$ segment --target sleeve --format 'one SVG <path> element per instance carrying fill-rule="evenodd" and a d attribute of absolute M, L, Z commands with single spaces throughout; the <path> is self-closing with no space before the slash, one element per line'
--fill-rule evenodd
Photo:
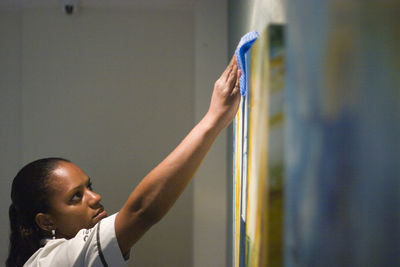
<path fill-rule="evenodd" d="M 115 227 L 115 223 L 116 213 L 102 220 L 91 229 L 81 229 L 74 238 L 68 240 L 64 239 L 58 239 L 49 241 L 46 245 L 33 255 L 24 266 L 55 266 L 64 267 L 71 266 L 78 267 L 82 266 L 99 267 L 105 267 L 112 266 L 119 267 L 126 266 L 125 260 L 128 257 L 124 257 L 121 252 L 116 238 Z"/>
<path fill-rule="evenodd" d="M 125 266 L 125 260 L 122 254 L 120 249 L 116 238 L 115 227 L 115 220 L 116 214 L 113 214 L 110 219 L 106 218 L 99 222 L 95 228 L 96 234 L 95 232 L 96 238 L 96 248 L 98 253 L 98 257 L 95 257 L 100 259 L 102 266 Z"/>

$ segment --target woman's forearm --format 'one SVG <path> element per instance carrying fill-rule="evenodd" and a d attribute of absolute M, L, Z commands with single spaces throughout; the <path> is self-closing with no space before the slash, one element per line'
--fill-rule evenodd
<path fill-rule="evenodd" d="M 138 213 L 148 220 L 154 223 L 161 219 L 174 203 L 189 183 L 215 140 L 221 129 L 206 116 L 190 131 L 190 132 L 176 148 L 157 166 L 148 174 L 131 194 L 126 204 L 131 212 Z"/>

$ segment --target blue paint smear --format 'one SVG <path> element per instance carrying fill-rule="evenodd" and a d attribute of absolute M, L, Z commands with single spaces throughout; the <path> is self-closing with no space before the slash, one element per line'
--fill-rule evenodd
<path fill-rule="evenodd" d="M 248 81 L 247 77 L 248 73 L 246 71 L 246 54 L 257 39 L 259 35 L 255 30 L 244 35 L 241 39 L 236 49 L 235 53 L 237 60 L 238 66 L 241 71 L 242 74 L 239 80 L 240 91 L 242 96 L 246 95 L 248 90 L 247 79 Z"/>

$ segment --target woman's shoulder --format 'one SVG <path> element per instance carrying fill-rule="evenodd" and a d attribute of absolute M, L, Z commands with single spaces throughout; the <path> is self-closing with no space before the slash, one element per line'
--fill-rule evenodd
<path fill-rule="evenodd" d="M 58 238 L 60 239 L 46 239 L 41 241 L 44 245 L 44 246 L 37 250 L 28 260 L 24 265 L 25 266 L 50 266 L 55 263 L 55 259 L 60 255 L 57 255 L 61 248 L 65 246 L 68 242 L 68 240 L 63 238 Z"/>
<path fill-rule="evenodd" d="M 31 257 L 24 266 L 78 266 L 100 266 L 106 262 L 110 266 L 125 266 L 123 258 L 119 249 L 115 234 L 114 223 L 116 213 L 102 220 L 91 229 L 83 229 L 78 232 L 75 237 L 67 240 L 63 238 L 57 239 L 50 239 L 44 240 L 45 245 L 32 255 Z"/>

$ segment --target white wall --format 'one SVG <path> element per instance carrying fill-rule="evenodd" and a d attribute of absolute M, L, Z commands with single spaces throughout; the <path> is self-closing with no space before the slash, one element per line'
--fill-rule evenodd
<path fill-rule="evenodd" d="M 95 188 L 102 194 L 105 206 L 114 213 L 120 208 L 134 187 L 162 158 L 168 154 L 191 127 L 193 123 L 193 18 L 192 10 L 153 10 L 91 9 L 84 9 L 75 17 L 69 17 L 54 9 L 28 9 L 24 11 L 23 46 L 23 77 L 22 81 L 23 107 L 23 161 L 27 162 L 39 157 L 54 155 L 66 156 L 78 164 L 93 178 Z M 132 250 L 132 262 L 139 266 L 184 266 L 191 263 L 192 228 L 192 191 L 190 187 L 162 222 L 154 227 Z M 179 258 L 175 256 L 177 251 L 183 252 Z"/>
<path fill-rule="evenodd" d="M 21 127 L 22 123 L 21 118 L 21 82 L 20 78 L 21 72 L 21 38 L 20 34 L 21 22 L 21 18 L 20 14 L 17 10 L 9 9 L 0 9 L 0 95 L 0 204 L 0 233 L 2 237 L 0 240 L 0 261 L 4 263 L 8 249 L 8 233 L 9 229 L 8 210 L 10 203 L 10 196 L 11 180 L 19 169 L 21 164 Z"/>
<path fill-rule="evenodd" d="M 20 112 L 22 119 L 21 138 L 17 141 L 9 127 L 5 127 L 9 132 L 6 137 L 12 138 L 16 147 L 22 146 L 22 164 L 40 157 L 53 156 L 67 157 L 79 165 L 93 178 L 95 189 L 101 193 L 105 205 L 111 213 L 117 211 L 141 178 L 165 156 L 169 153 L 194 124 L 193 55 L 193 9 L 162 10 L 84 9 L 75 17 L 67 17 L 57 8 L 29 8 L 11 18 L 9 22 L 23 20 L 18 34 L 18 23 L 13 29 L 3 30 L 17 36 L 11 47 L 21 38 L 21 49 L 6 57 L 22 57 L 13 63 L 18 71 L 6 76 L 2 84 L 7 84 L 7 79 L 16 81 L 14 87 L 21 83 L 22 99 L 15 88 L 1 87 L 15 103 L 23 102 L 21 108 L 10 102 L 9 107 L 4 113 L 16 117 Z M 131 262 L 138 266 L 189 266 L 192 261 L 192 205 L 193 191 L 190 187 L 162 222 L 154 227 L 132 250 Z M 5 213 L 9 203 L 9 185 L 21 163 L 5 154 L 1 156 L 17 165 L 5 174 L 4 199 L 2 209 Z M 21 119 L 6 116 L 5 122 L 21 123 Z M 2 227 L 3 237 L 8 235 Z M 20 74 L 18 64 L 23 68 Z M 10 141 L 3 144 L 10 146 Z"/>
<path fill-rule="evenodd" d="M 140 179 L 171 151 L 206 111 L 214 83 L 227 64 L 226 21 L 226 0 L 221 0 L 216 4 L 211 1 L 199 1 L 195 7 L 147 8 L 107 7 L 99 8 L 83 7 L 76 16 L 69 17 L 61 13 L 59 6 L 45 5 L 20 11 L 0 8 L 0 95 L 1 113 L 0 118 L 1 194 L 2 198 L 0 228 L 4 240 L 0 244 L 0 261 L 4 262 L 7 253 L 8 219 L 7 212 L 9 204 L 10 184 L 15 174 L 22 165 L 36 158 L 50 156 L 61 156 L 69 158 L 83 168 L 94 181 L 95 190 L 101 193 L 105 205 L 111 213 L 117 211 Z M 168 215 L 158 225 L 154 226 L 132 250 L 130 265 L 135 266 L 224 266 L 226 246 L 226 133 L 222 133 L 195 178 L 195 182 L 186 191 Z"/>
<path fill-rule="evenodd" d="M 198 172 L 194 181 L 194 237 L 193 254 L 195 267 L 214 267 L 226 266 L 227 238 L 227 217 L 227 210 L 230 206 L 227 202 L 227 178 L 226 167 L 227 161 L 226 146 L 226 130 L 220 135 Z M 196 2 L 195 15 L 195 33 L 196 37 L 195 48 L 195 112 L 196 120 L 200 119 L 207 110 L 214 83 L 225 68 L 228 61 L 227 46 L 227 0 L 204 0 Z"/>

